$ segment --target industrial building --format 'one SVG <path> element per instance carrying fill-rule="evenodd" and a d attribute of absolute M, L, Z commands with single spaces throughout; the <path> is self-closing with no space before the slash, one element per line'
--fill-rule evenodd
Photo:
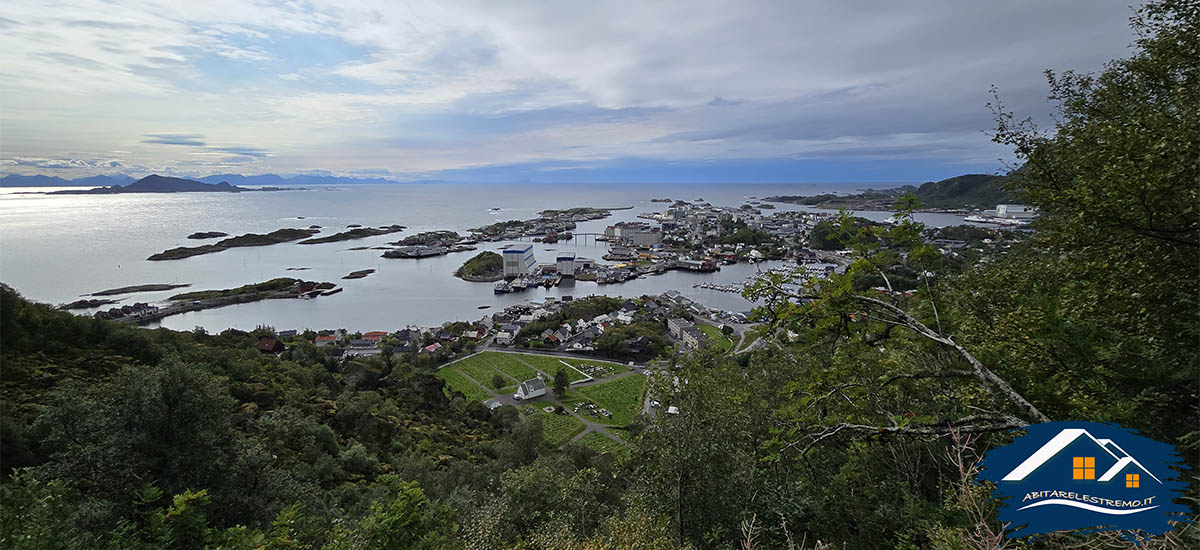
<path fill-rule="evenodd" d="M 573 252 L 561 252 L 557 254 L 556 260 L 557 272 L 561 275 L 567 277 L 573 277 L 576 270 L 576 254 Z"/>
<path fill-rule="evenodd" d="M 515 245 L 503 250 L 503 265 L 505 277 L 515 277 L 529 274 L 536 264 L 532 245 L 528 244 L 526 245 Z"/>

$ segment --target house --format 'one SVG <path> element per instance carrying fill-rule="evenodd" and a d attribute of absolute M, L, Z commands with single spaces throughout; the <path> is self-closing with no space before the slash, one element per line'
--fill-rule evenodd
<path fill-rule="evenodd" d="M 380 342 L 383 338 L 387 336 L 387 332 L 383 331 L 372 331 L 363 334 L 362 339 L 364 340 L 371 341 L 376 343 Z"/>
<path fill-rule="evenodd" d="M 439 351 L 443 346 L 439 343 L 436 342 L 432 344 L 421 349 L 421 353 L 429 355 L 432 355 Z"/>
<path fill-rule="evenodd" d="M 517 393 L 514 394 L 514 399 L 520 400 L 529 399 L 542 396 L 547 393 L 547 388 L 544 381 L 539 377 L 523 381 L 518 387 Z"/>
<path fill-rule="evenodd" d="M 377 342 L 372 341 L 364 339 L 354 339 L 349 342 L 349 346 L 353 348 L 373 348 L 377 346 Z"/>
<path fill-rule="evenodd" d="M 631 354 L 638 355 L 644 352 L 647 346 L 651 343 L 650 339 L 644 336 L 640 336 L 625 341 L 628 346 Z"/>
<path fill-rule="evenodd" d="M 256 346 L 261 353 L 278 353 L 284 351 L 285 347 L 284 344 L 275 338 L 268 338 L 260 338 Z"/>
<path fill-rule="evenodd" d="M 327 345 L 335 343 L 337 340 L 337 336 L 333 335 L 318 335 L 315 339 L 315 347 L 323 347 Z"/>
<path fill-rule="evenodd" d="M 297 330 L 291 329 L 289 330 L 277 331 L 277 336 L 280 338 L 294 338 L 297 334 Z"/>
<path fill-rule="evenodd" d="M 435 337 L 440 341 L 452 341 L 455 339 L 455 335 L 450 331 L 445 329 L 441 329 L 436 332 Z"/>
<path fill-rule="evenodd" d="M 512 345 L 514 341 L 514 333 L 504 330 L 500 330 L 496 335 L 494 341 L 497 345 L 501 345 L 505 346 Z"/>

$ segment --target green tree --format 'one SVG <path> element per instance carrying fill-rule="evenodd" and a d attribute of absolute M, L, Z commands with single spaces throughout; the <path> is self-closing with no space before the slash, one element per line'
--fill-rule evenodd
<path fill-rule="evenodd" d="M 495 374 L 492 379 L 491 382 L 493 389 L 500 390 L 505 386 L 506 382 L 503 376 L 499 374 Z"/>
<path fill-rule="evenodd" d="M 565 369 L 559 368 L 554 375 L 553 388 L 555 395 L 561 399 L 565 394 L 570 384 L 569 377 Z"/>

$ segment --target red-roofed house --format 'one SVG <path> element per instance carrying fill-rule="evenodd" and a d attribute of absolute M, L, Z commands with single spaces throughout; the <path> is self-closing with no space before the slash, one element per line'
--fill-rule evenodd
<path fill-rule="evenodd" d="M 322 347 L 329 344 L 335 343 L 338 338 L 334 335 L 318 335 L 315 340 L 315 345 L 318 347 Z"/>
<path fill-rule="evenodd" d="M 380 341 L 388 334 L 384 331 L 372 331 L 363 334 L 362 339 L 378 343 Z"/>

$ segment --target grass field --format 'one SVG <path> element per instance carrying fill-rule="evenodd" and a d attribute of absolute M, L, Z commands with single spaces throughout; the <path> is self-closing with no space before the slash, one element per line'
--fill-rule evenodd
<path fill-rule="evenodd" d="M 584 423 L 569 414 L 562 415 L 544 412 L 542 408 L 548 406 L 554 406 L 551 402 L 538 401 L 528 404 L 537 411 L 533 414 L 541 419 L 543 435 L 548 442 L 555 446 L 562 446 L 573 437 L 585 429 Z"/>
<path fill-rule="evenodd" d="M 493 379 L 499 373 L 505 380 L 505 385 L 511 384 L 515 381 L 511 377 L 505 376 L 499 371 L 493 368 L 488 364 L 481 361 L 472 361 L 474 357 L 461 361 L 446 368 L 456 368 L 461 372 L 485 387 L 491 388 Z"/>
<path fill-rule="evenodd" d="M 628 452 L 628 448 L 606 436 L 598 432 L 591 432 L 579 439 L 577 443 L 591 448 L 599 453 L 610 452 L 617 453 L 624 452 Z"/>
<path fill-rule="evenodd" d="M 728 337 L 724 335 L 718 327 L 712 325 L 702 324 L 697 324 L 697 328 L 707 335 L 709 344 L 716 347 L 724 353 L 729 352 L 733 345 L 733 341 Z"/>
<path fill-rule="evenodd" d="M 645 376 L 634 374 L 604 383 L 578 388 L 577 392 L 586 398 L 612 413 L 612 418 L 598 421 L 611 425 L 624 426 L 631 422 L 639 408 L 639 397 L 646 380 Z"/>
<path fill-rule="evenodd" d="M 568 378 L 571 383 L 586 379 L 587 376 L 573 368 L 567 368 L 559 357 L 534 355 L 526 354 L 512 354 L 521 361 L 535 368 L 544 373 L 552 379 L 555 373 L 560 369 L 565 369 L 568 375 Z"/>
<path fill-rule="evenodd" d="M 486 363 L 508 375 L 518 382 L 524 381 L 536 377 L 537 372 L 524 363 L 514 354 L 495 352 L 486 352 L 473 356 L 465 361 Z"/>
<path fill-rule="evenodd" d="M 452 391 L 456 391 L 460 392 L 469 400 L 474 400 L 483 401 L 492 397 L 488 393 L 478 386 L 456 369 L 452 367 L 447 367 L 438 371 L 437 376 L 446 381 L 448 388 Z"/>

